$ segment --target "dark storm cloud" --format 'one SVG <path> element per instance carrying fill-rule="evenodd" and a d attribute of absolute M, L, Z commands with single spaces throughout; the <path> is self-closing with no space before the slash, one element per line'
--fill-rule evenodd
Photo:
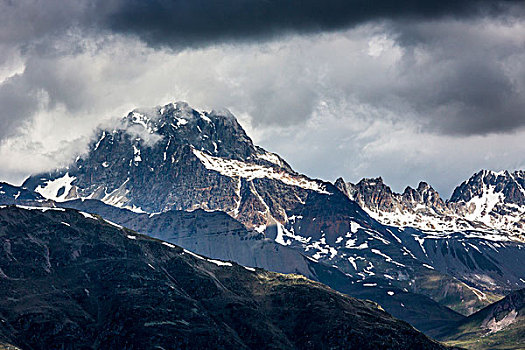
<path fill-rule="evenodd" d="M 449 28 L 431 25 L 445 19 L 499 18 L 502 22 L 519 19 L 524 13 L 523 1 L 490 1 L 456 0 L 452 1 L 384 0 L 380 1 L 360 0 L 241 0 L 219 1 L 197 0 L 190 1 L 182 0 L 123 1 L 117 0 L 106 6 L 106 15 L 99 21 L 99 25 L 112 31 L 138 37 L 154 47 L 170 47 L 175 48 L 203 46 L 220 42 L 246 42 L 271 39 L 290 33 L 315 33 L 337 30 L 376 20 L 384 20 L 397 35 L 396 39 L 407 52 L 404 62 L 407 73 L 403 74 L 400 87 L 394 81 L 372 93 L 379 95 L 370 102 L 392 97 L 392 90 L 396 101 L 402 100 L 409 103 L 426 127 L 438 133 L 461 135 L 507 132 L 525 126 L 525 100 L 511 77 L 506 74 L 499 58 L 494 56 L 494 51 L 510 49 L 508 47 L 494 48 L 488 57 L 479 43 L 479 36 L 462 34 L 463 28 Z M 435 63 L 448 62 L 448 66 L 441 71 L 432 67 L 423 67 L 427 72 L 419 72 L 410 65 L 410 49 L 422 48 L 433 52 Z M 262 124 L 272 121 L 267 115 L 275 115 L 271 106 L 276 106 L 272 90 L 263 90 L 254 105 L 267 106 L 254 114 L 260 114 Z M 279 115 L 278 120 L 284 124 L 310 116 L 307 110 L 296 114 L 291 110 L 285 122 Z M 300 105 L 306 108 L 314 103 L 313 99 L 304 100 Z M 448 37 L 463 38 L 463 42 Z M 301 89 L 296 89 L 297 93 L 306 92 Z M 501 51 L 503 55 L 512 53 Z"/>
<path fill-rule="evenodd" d="M 418 19 L 436 19 L 448 16 L 463 18 L 482 15 L 495 16 L 507 11 L 509 7 L 522 2 L 518 0 L 429 0 L 425 1 L 415 0 L 252 0 L 87 0 L 70 1 L 50 0 L 2 0 L 0 4 L 0 19 L 3 27 L 0 33 L 0 43 L 25 44 L 36 38 L 59 35 L 72 28 L 80 28 L 85 31 L 107 30 L 114 32 L 136 35 L 153 46 L 163 45 L 172 46 L 196 46 L 225 41 L 246 41 L 276 37 L 284 33 L 313 33 L 347 28 L 372 20 L 409 18 Z"/>
<path fill-rule="evenodd" d="M 402 73 L 405 83 L 390 85 L 398 97 L 409 102 L 422 120 L 426 120 L 430 129 L 441 133 L 453 135 L 480 135 L 509 132 L 525 126 L 525 81 L 523 59 L 525 52 L 523 25 L 513 33 L 510 29 L 516 23 L 511 20 L 498 22 L 502 25 L 496 29 L 490 21 L 482 21 L 474 24 L 455 21 L 419 22 L 405 23 L 397 22 L 391 24 L 391 31 L 397 33 L 396 41 L 405 51 Z M 417 54 L 423 52 L 430 58 L 424 63 L 417 62 Z"/>
<path fill-rule="evenodd" d="M 143 1 L 139 0 L 117 1 L 105 6 L 110 11 L 101 23 L 118 32 L 137 35 L 153 46 L 164 46 L 197 45 L 224 41 L 248 40 L 270 38 L 286 33 L 311 33 L 340 29 L 373 20 L 407 18 L 434 19 L 446 16 L 461 17 L 470 17 L 478 15 L 497 15 L 511 4 L 519 1 L 433 0 L 426 1 L 414 0 L 382 0 L 378 1 L 364 0 L 227 0 L 218 1 L 202 0 L 159 0 Z"/>

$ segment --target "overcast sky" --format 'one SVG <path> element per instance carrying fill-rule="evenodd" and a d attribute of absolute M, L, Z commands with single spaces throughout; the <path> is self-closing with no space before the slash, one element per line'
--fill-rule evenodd
<path fill-rule="evenodd" d="M 354 182 L 363 177 L 380 176 L 398 192 L 425 179 L 448 199 L 453 187 L 480 169 L 525 169 L 525 6 L 519 1 L 309 0 L 154 0 L 150 1 L 98 0 L 59 1 L 55 0 L 0 0 L 0 179 L 18 184 L 29 174 L 65 165 L 85 150 L 96 125 L 120 118 L 135 107 L 149 107 L 183 99 L 197 109 L 230 108 L 257 144 L 284 157 L 297 171 L 332 182 L 339 176 Z"/>

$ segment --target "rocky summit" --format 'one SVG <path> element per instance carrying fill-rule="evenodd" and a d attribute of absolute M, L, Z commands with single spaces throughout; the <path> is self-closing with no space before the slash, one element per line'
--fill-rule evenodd
<path fill-rule="evenodd" d="M 23 185 L 48 198 L 58 201 L 76 198 L 99 199 L 109 204 L 152 213 L 173 209 L 193 210 L 198 208 L 224 211 L 252 227 L 264 227 L 275 220 L 284 221 L 285 211 L 291 202 L 304 199 L 311 191 L 326 192 L 324 184 L 307 178 L 294 172 L 286 162 L 278 156 L 254 145 L 233 115 L 227 111 L 198 112 L 181 101 L 148 111 L 135 110 L 125 117 L 117 128 L 110 130 L 102 130 L 91 146 L 89 153 L 67 168 L 48 174 L 39 174 L 28 179 Z M 269 192 L 273 194 L 272 201 L 268 201 Z"/>
<path fill-rule="evenodd" d="M 0 287 L 3 296 L 0 300 L 0 343 L 5 348 L 36 349 L 293 349 L 446 349 L 443 345 L 431 340 L 407 324 L 391 317 L 375 304 L 349 297 L 297 275 L 281 275 L 200 256 L 174 245 L 114 225 L 92 215 L 69 209 L 25 209 L 12 206 L 0 209 Z"/>

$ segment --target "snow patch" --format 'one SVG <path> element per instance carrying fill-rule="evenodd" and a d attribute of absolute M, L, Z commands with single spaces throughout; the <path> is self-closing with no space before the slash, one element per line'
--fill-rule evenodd
<path fill-rule="evenodd" d="M 362 228 L 362 226 L 356 222 L 352 221 L 351 221 L 350 225 L 350 229 L 352 233 L 357 233 L 358 229 Z"/>
<path fill-rule="evenodd" d="M 69 172 L 64 175 L 56 179 L 52 180 L 47 180 L 43 185 L 39 185 L 34 191 L 38 193 L 44 197 L 58 202 L 61 202 L 72 198 L 68 197 L 72 188 L 73 188 L 72 182 L 77 178 L 69 175 Z"/>
<path fill-rule="evenodd" d="M 217 265 L 218 266 L 231 266 L 229 267 L 234 266 L 229 262 L 225 262 L 218 260 L 210 259 L 206 259 L 207 261 Z"/>
<path fill-rule="evenodd" d="M 45 212 L 49 210 L 58 211 L 65 211 L 65 209 L 64 208 L 46 207 L 36 207 L 30 206 L 16 205 L 17 208 L 19 208 L 27 210 L 37 210 L 43 212 Z M 5 205 L 4 208 L 6 207 Z"/>
<path fill-rule="evenodd" d="M 257 158 L 265 160 L 269 162 L 277 165 L 280 167 L 284 166 L 283 165 L 282 162 L 278 156 L 276 154 L 268 152 L 266 152 L 262 154 L 257 154 Z"/>
<path fill-rule="evenodd" d="M 193 256 L 198 259 L 202 260 L 206 260 L 203 257 L 188 250 L 184 249 L 183 248 L 183 253 L 186 253 Z"/>
<path fill-rule="evenodd" d="M 288 185 L 295 186 L 325 194 L 331 194 L 326 191 L 324 185 L 312 180 L 310 180 L 305 177 L 293 175 L 288 173 L 283 170 L 277 170 L 271 167 L 267 167 L 255 164 L 252 164 L 236 160 L 226 159 L 212 156 L 193 148 L 193 152 L 205 167 L 209 170 L 216 171 L 225 176 L 233 178 L 240 177 L 250 180 L 258 178 L 266 178 L 280 181 Z"/>
<path fill-rule="evenodd" d="M 80 211 L 79 213 L 83 215 L 84 217 L 89 219 L 98 220 L 94 215 L 84 212 Z"/>
<path fill-rule="evenodd" d="M 494 333 L 502 330 L 510 325 L 515 322 L 516 318 L 518 314 L 516 310 L 511 310 L 504 318 L 499 321 L 498 322 L 495 318 L 491 318 L 488 322 L 487 321 L 485 327 L 489 329 L 491 331 L 488 333 Z"/>

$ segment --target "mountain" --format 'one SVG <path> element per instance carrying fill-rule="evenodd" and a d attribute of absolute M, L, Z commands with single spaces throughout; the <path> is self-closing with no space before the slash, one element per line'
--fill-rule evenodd
<path fill-rule="evenodd" d="M 58 203 L 59 207 L 76 209 L 101 216 L 105 219 L 138 232 L 175 244 L 193 252 L 216 259 L 234 261 L 244 266 L 257 267 L 281 273 L 291 273 L 300 274 L 312 280 L 318 280 L 311 265 L 316 263 L 300 252 L 281 245 L 268 238 L 262 233 L 248 229 L 241 223 L 222 211 L 206 211 L 199 209 L 193 211 L 171 210 L 153 215 L 145 213 L 137 213 L 129 210 L 108 205 L 99 200 L 74 200 Z"/>
<path fill-rule="evenodd" d="M 509 171 L 496 172 L 483 170 L 474 175 L 468 180 L 464 182 L 455 189 L 448 203 L 454 208 L 456 212 L 465 217 L 468 221 L 481 222 L 488 227 L 507 231 L 511 233 L 519 234 L 522 239 L 525 232 L 525 171 L 507 172 Z"/>
<path fill-rule="evenodd" d="M 76 198 L 99 199 L 109 204 L 151 213 L 172 209 L 193 210 L 199 208 L 207 210 L 220 210 L 228 213 L 250 227 L 264 227 L 276 221 L 286 220 L 286 210 L 297 201 L 303 201 L 311 191 L 326 193 L 325 184 L 295 173 L 286 162 L 276 155 L 254 145 L 232 114 L 227 111 L 198 112 L 182 101 L 147 111 L 137 109 L 126 116 L 117 128 L 100 131 L 88 154 L 79 158 L 70 167 L 48 174 L 40 174 L 29 178 L 23 185 L 48 198 L 58 201 Z"/>
<path fill-rule="evenodd" d="M 451 343 L 470 349 L 521 349 L 525 348 L 525 288 L 512 293 L 501 300 L 483 309 L 445 330 L 440 337 Z"/>
<path fill-rule="evenodd" d="M 12 206 L 0 209 L 0 237 L 2 250 L 0 256 L 0 286 L 3 296 L 0 300 L 0 343 L 13 344 L 23 349 L 152 348 L 201 349 L 252 348 L 306 349 L 445 349 L 442 345 L 429 339 L 404 322 L 396 320 L 372 303 L 351 298 L 297 275 L 283 275 L 199 256 L 172 244 L 130 231 L 88 214 L 69 209 L 46 208 L 29 210 Z"/>
<path fill-rule="evenodd" d="M 379 280 L 386 280 L 399 288 L 428 296 L 448 307 L 467 315 L 496 300 L 497 296 L 491 293 L 500 294 L 525 286 L 524 275 L 525 269 L 521 262 L 525 253 L 523 243 L 512 241 L 494 241 L 486 237 L 456 233 L 444 233 L 440 235 L 409 228 L 390 227 L 381 225 L 371 218 L 365 220 L 355 217 L 349 207 L 349 200 L 343 193 L 334 191 L 333 195 L 324 198 L 320 195 L 311 195 L 303 206 L 298 206 L 292 218 L 282 229 L 280 241 L 288 246 L 302 251 L 318 261 L 337 266 L 340 270 L 357 278 L 362 283 L 372 287 Z"/>
<path fill-rule="evenodd" d="M 525 286 L 523 260 L 525 253 L 521 243 L 509 240 L 493 241 L 485 233 L 430 232 L 384 225 L 376 220 L 333 184 L 309 178 L 294 171 L 282 158 L 253 144 L 233 115 L 227 111 L 199 112 L 181 102 L 148 110 L 135 110 L 124 117 L 118 127 L 101 129 L 88 151 L 68 167 L 49 173 L 30 176 L 23 185 L 47 198 L 60 202 L 76 199 L 98 199 L 109 205 L 130 209 L 156 220 L 155 216 L 175 210 L 193 211 L 200 209 L 227 213 L 251 231 L 243 236 L 227 235 L 175 237 L 169 223 L 165 224 L 166 232 L 156 232 L 160 236 L 168 234 L 186 247 L 196 250 L 201 249 L 211 256 L 221 256 L 244 262 L 250 256 L 259 264 L 277 271 L 294 269 L 315 280 L 308 260 L 335 268 L 349 279 L 337 282 L 338 287 L 360 285 L 358 289 L 347 287 L 350 291 L 371 289 L 367 294 L 387 295 L 384 289 L 423 296 L 419 305 L 429 298 L 441 305 L 467 315 L 493 302 L 509 291 Z M 396 315 L 409 314 L 401 308 L 416 308 L 399 300 Z M 421 195 L 429 202 L 440 203 L 433 196 Z M 137 230 L 152 229 L 137 222 Z M 168 214 L 158 217 L 169 222 Z M 240 239 L 246 244 L 235 246 Z M 386 297 L 385 305 L 392 305 Z"/>
<path fill-rule="evenodd" d="M 403 193 L 394 193 L 390 187 L 383 182 L 382 178 L 368 179 L 363 179 L 356 184 L 346 183 L 340 177 L 336 182 L 336 186 L 350 198 L 357 201 L 369 214 L 379 221 L 387 225 L 416 227 L 423 230 L 438 231 L 477 231 L 503 235 L 512 239 L 525 241 L 525 171 L 510 172 L 506 171 L 498 172 L 482 170 L 460 185 L 456 187 L 450 199 L 445 202 L 431 186 L 422 181 L 415 190 L 408 186 Z"/>

